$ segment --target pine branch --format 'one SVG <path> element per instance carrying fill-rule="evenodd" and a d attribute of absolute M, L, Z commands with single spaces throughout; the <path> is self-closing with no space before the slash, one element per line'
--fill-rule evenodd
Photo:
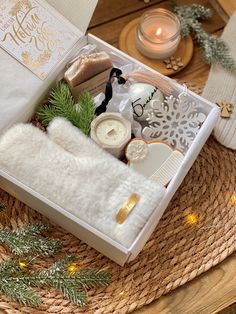
<path fill-rule="evenodd" d="M 174 11 L 177 15 L 180 21 L 181 27 L 181 32 L 184 37 L 188 36 L 192 33 L 202 49 L 203 57 L 207 64 L 218 63 L 227 70 L 232 71 L 236 69 L 236 64 L 230 53 L 228 45 L 221 39 L 209 34 L 204 30 L 200 21 L 211 17 L 212 13 L 210 9 L 204 7 L 204 6 L 196 4 L 190 5 L 186 5 L 178 6 L 175 1 L 171 1 L 173 6 Z"/>
<path fill-rule="evenodd" d="M 80 127 L 86 135 L 89 135 L 90 133 L 91 123 L 95 116 L 95 104 L 93 99 L 89 93 L 87 92 L 83 92 L 85 93 L 81 93 L 79 100 L 79 105 L 80 123 Z"/>
<path fill-rule="evenodd" d="M 197 33 L 196 32 L 196 37 L 203 51 L 203 57 L 205 61 L 207 64 L 211 64 L 215 62 L 219 64 L 227 70 L 231 71 L 235 69 L 236 69 L 236 66 L 234 61 L 229 52 L 229 51 L 228 47 L 224 41 L 219 38 L 216 37 L 208 34 L 203 30 L 202 30 Z"/>
<path fill-rule="evenodd" d="M 1 283 L 0 284 L 0 289 L 2 293 L 3 293 L 15 301 L 26 306 L 30 306 L 35 307 L 40 305 L 41 301 L 39 295 L 26 285 L 20 281 L 19 282 L 13 281 L 7 281 L 3 279 Z"/>
<path fill-rule="evenodd" d="M 19 261 L 15 260 L 17 259 L 12 259 L 7 261 L 6 261 L 0 264 L 0 278 L 3 278 L 8 276 L 10 277 L 11 275 L 16 273 L 21 270 L 20 266 L 19 265 Z M 1 279 L 0 281 L 1 283 Z"/>
<path fill-rule="evenodd" d="M 77 258 L 73 255 L 69 255 L 64 258 L 54 263 L 47 271 L 47 272 L 49 275 L 53 275 L 56 274 L 61 273 L 72 263 L 77 261 Z"/>
<path fill-rule="evenodd" d="M 40 297 L 33 291 L 31 287 L 52 287 L 57 289 L 62 292 L 64 296 L 79 306 L 83 306 L 87 304 L 87 293 L 85 289 L 108 285 L 111 281 L 111 276 L 108 272 L 89 269 L 82 269 L 76 268 L 71 271 L 70 267 L 76 264 L 76 256 L 68 256 L 63 259 L 58 261 L 48 269 L 33 271 L 27 271 L 28 260 L 24 264 L 25 268 L 23 270 L 18 260 L 10 260 L 0 265 L 0 291 L 17 301 L 25 305 L 34 306 L 38 305 L 40 302 Z"/>
<path fill-rule="evenodd" d="M 29 224 L 27 225 L 23 228 L 16 229 L 15 231 L 18 235 L 19 236 L 36 235 L 43 234 L 41 233 L 45 232 L 49 230 L 49 225 L 40 223 L 35 223 L 37 224 Z"/>
<path fill-rule="evenodd" d="M 12 299 L 24 305 L 29 306 L 36 306 L 40 305 L 41 301 L 39 295 L 30 288 L 20 279 L 19 273 L 22 271 L 19 265 L 19 261 L 15 260 L 10 260 L 5 262 L 0 265 L 0 291 Z"/>
<path fill-rule="evenodd" d="M 87 288 L 95 288 L 101 286 L 106 286 L 111 280 L 111 275 L 108 273 L 103 271 L 99 271 L 90 269 L 83 269 L 85 270 L 81 270 L 79 273 L 74 275 L 75 279 L 77 280 L 83 285 Z"/>
<path fill-rule="evenodd" d="M 51 92 L 49 100 L 49 104 L 45 106 L 40 106 L 36 112 L 36 114 L 42 121 L 44 125 L 48 125 L 54 118 L 59 116 L 65 118 L 71 122 L 75 126 L 79 128 L 84 134 L 89 135 L 90 131 L 90 125 L 95 115 L 95 104 L 93 98 L 89 93 L 85 92 L 81 93 L 79 101 L 79 106 L 77 106 L 68 86 L 63 83 L 59 83 Z"/>
<path fill-rule="evenodd" d="M 62 244 L 60 241 L 52 239 L 37 236 L 43 232 L 47 231 L 49 227 L 43 224 L 29 224 L 25 228 L 13 230 L 6 229 L 0 230 L 0 242 L 4 243 L 13 253 L 19 256 L 26 254 L 52 255 L 53 255 L 62 249 Z"/>
<path fill-rule="evenodd" d="M 51 95 L 50 103 L 56 107 L 58 107 L 58 105 L 60 110 L 60 106 L 68 106 L 71 108 L 75 105 L 75 101 L 72 95 L 68 86 L 69 85 L 67 85 L 63 83 L 58 83 L 56 87 L 52 91 L 50 97 Z"/>
<path fill-rule="evenodd" d="M 79 270 L 79 268 L 74 272 L 70 272 L 68 267 L 78 259 L 74 256 L 67 256 L 67 257 L 57 262 L 51 267 L 47 270 L 40 271 L 30 274 L 30 276 L 25 276 L 23 280 L 24 283 L 32 286 L 36 286 L 40 287 L 45 286 L 53 287 L 61 291 L 65 297 L 69 298 L 70 300 L 78 305 L 83 306 L 87 303 L 87 299 L 86 288 L 95 288 L 101 286 L 107 286 L 111 281 L 111 274 L 107 272 L 89 269 L 83 269 Z"/>
<path fill-rule="evenodd" d="M 72 287 L 65 285 L 63 287 L 63 285 L 59 288 L 58 286 L 58 290 L 60 290 L 66 298 L 70 300 L 77 305 L 81 306 L 82 307 L 86 305 L 88 301 L 87 299 L 87 295 L 86 291 L 82 288 L 80 289 L 77 287 Z"/>

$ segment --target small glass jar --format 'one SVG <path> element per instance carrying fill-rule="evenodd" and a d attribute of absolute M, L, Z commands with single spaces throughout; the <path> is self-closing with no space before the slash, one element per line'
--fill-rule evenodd
<path fill-rule="evenodd" d="M 181 38 L 180 31 L 180 22 L 175 14 L 165 9 L 159 8 L 146 11 L 141 17 L 140 23 L 137 28 L 136 37 L 136 46 L 140 53 L 147 57 L 154 59 L 164 59 L 169 57 L 173 55 L 177 49 Z"/>

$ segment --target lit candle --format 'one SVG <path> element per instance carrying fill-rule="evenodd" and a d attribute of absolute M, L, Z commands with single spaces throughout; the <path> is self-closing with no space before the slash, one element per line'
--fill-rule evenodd
<path fill-rule="evenodd" d="M 164 59 L 169 57 L 173 55 L 177 48 L 181 38 L 180 33 L 180 23 L 176 15 L 169 11 L 165 9 L 154 9 L 148 11 L 144 13 L 139 24 L 137 31 L 136 44 L 137 48 L 143 55 L 153 59 Z"/>

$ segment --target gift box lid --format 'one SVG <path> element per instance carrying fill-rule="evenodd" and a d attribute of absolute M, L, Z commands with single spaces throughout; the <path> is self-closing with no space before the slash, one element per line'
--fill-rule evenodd
<path fill-rule="evenodd" d="M 45 0 L 67 19 L 75 26 L 78 28 L 85 34 L 86 31 L 90 22 L 92 16 L 97 4 L 98 0 Z"/>

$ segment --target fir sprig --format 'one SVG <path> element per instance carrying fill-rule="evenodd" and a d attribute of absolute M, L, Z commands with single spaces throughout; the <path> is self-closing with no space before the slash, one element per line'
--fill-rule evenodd
<path fill-rule="evenodd" d="M 28 271 L 22 270 L 17 261 L 13 260 L 3 263 L 0 267 L 0 290 L 5 294 L 9 296 L 13 299 L 25 305 L 32 306 L 36 306 L 40 304 L 40 297 L 29 287 L 52 287 L 57 289 L 62 292 L 64 296 L 79 306 L 83 306 L 87 304 L 87 288 L 93 288 L 101 286 L 105 286 L 109 284 L 111 280 L 111 276 L 108 272 L 89 269 L 84 269 L 71 272 L 68 270 L 71 264 L 78 259 L 74 256 L 67 256 L 67 257 L 57 262 L 51 267 L 49 269 L 26 272 Z"/>
<path fill-rule="evenodd" d="M 105 286 L 109 284 L 111 280 L 111 275 L 107 272 L 89 269 L 84 269 L 78 270 L 74 272 L 70 272 L 68 269 L 71 264 L 78 259 L 74 256 L 67 256 L 66 258 L 59 261 L 55 263 L 52 267 L 47 270 L 39 271 L 29 276 L 24 278 L 24 283 L 31 285 L 38 286 L 48 286 L 53 287 L 57 289 L 62 292 L 64 296 L 70 299 L 70 300 L 78 305 L 82 306 L 86 305 L 87 301 L 87 297 L 86 288 L 93 288 L 101 286 Z"/>
<path fill-rule="evenodd" d="M 180 21 L 182 34 L 184 37 L 193 34 L 194 38 L 197 40 L 201 47 L 204 59 L 207 64 L 218 63 L 227 70 L 232 71 L 236 69 L 236 65 L 234 60 L 230 54 L 229 47 L 222 39 L 215 36 L 209 34 L 203 29 L 202 24 L 199 20 L 203 20 L 208 18 L 212 16 L 211 10 L 201 5 L 196 4 L 190 5 L 184 5 L 178 6 L 175 1 L 171 0 L 174 11 L 177 15 Z"/>
<path fill-rule="evenodd" d="M 67 84 L 59 82 L 55 88 L 51 91 L 49 99 L 49 104 L 44 106 L 40 106 L 36 112 L 36 115 L 42 120 L 43 124 L 47 126 L 54 118 L 59 116 L 65 118 L 71 122 L 75 126 L 79 128 L 84 134 L 89 135 L 90 131 L 90 127 L 91 123 L 94 118 L 95 114 L 95 104 L 92 96 L 87 92 L 81 93 L 79 100 L 79 105 L 77 105 L 75 100 L 72 95 L 70 90 Z"/>
<path fill-rule="evenodd" d="M 59 251 L 60 251 L 62 247 L 62 243 L 58 240 L 51 239 L 43 237 L 38 236 L 49 229 L 49 225 L 42 224 L 38 224 L 28 224 L 26 227 L 17 229 L 16 230 L 4 229 L 0 230 L 0 242 L 4 243 L 13 253 L 19 256 L 23 256 L 25 254 L 50 255 L 53 255 Z"/>
<path fill-rule="evenodd" d="M 80 119 L 80 129 L 82 130 L 84 134 L 89 135 L 90 133 L 91 123 L 95 116 L 95 105 L 93 97 L 87 92 L 82 92 L 79 99 L 79 109 L 78 107 Z"/>
<path fill-rule="evenodd" d="M 30 305 L 34 307 L 39 306 L 41 302 L 40 296 L 25 283 L 24 282 L 21 277 L 23 273 L 19 265 L 19 261 L 13 259 L 2 263 L 0 266 L 0 291 L 9 297 L 13 300 L 18 302 L 26 306 Z"/>

